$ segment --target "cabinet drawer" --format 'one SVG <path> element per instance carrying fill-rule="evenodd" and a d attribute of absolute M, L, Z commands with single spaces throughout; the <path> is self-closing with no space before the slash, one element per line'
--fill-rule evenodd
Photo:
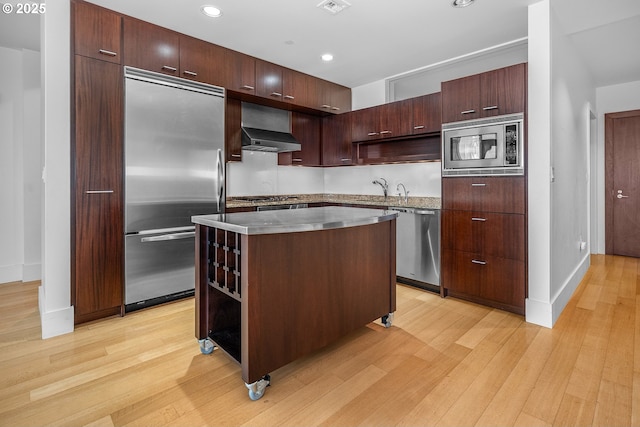
<path fill-rule="evenodd" d="M 499 257 L 523 261 L 525 260 L 525 222 L 524 215 L 518 214 L 508 214 L 472 211 L 463 211 L 443 210 L 442 215 L 442 245 L 444 249 L 448 249 L 467 252 L 480 253 L 487 256 Z"/>
<path fill-rule="evenodd" d="M 442 179 L 442 205 L 444 209 L 525 214 L 525 182 L 524 177 L 447 177 Z"/>
<path fill-rule="evenodd" d="M 488 257 L 473 253 L 449 250 L 444 250 L 442 260 L 442 286 L 450 293 L 456 296 L 465 297 L 519 313 L 524 310 L 525 292 L 525 262 L 496 257 Z"/>

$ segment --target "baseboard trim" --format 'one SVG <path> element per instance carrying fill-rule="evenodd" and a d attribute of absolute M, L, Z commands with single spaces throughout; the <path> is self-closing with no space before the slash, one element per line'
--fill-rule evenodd
<path fill-rule="evenodd" d="M 9 265 L 5 266 L 0 266 L 0 283 L 5 283 L 21 281 L 22 279 L 22 270 L 21 265 Z"/>
<path fill-rule="evenodd" d="M 42 272 L 42 266 L 39 262 L 38 264 L 24 264 L 22 271 L 22 281 L 27 282 L 41 280 Z"/>
<path fill-rule="evenodd" d="M 45 339 L 73 332 L 74 328 L 74 310 L 72 306 L 57 310 L 50 311 L 46 312 L 44 308 L 45 304 L 44 288 L 40 285 L 38 292 L 39 299 L 38 303 L 40 312 L 41 322 L 42 339 Z"/>
<path fill-rule="evenodd" d="M 550 302 L 535 300 L 528 298 L 525 302 L 525 318 L 527 322 L 539 325 L 548 328 L 552 328 L 585 275 L 590 265 L 590 255 L 586 254 L 585 256 L 572 272 L 559 291 L 553 297 Z"/>

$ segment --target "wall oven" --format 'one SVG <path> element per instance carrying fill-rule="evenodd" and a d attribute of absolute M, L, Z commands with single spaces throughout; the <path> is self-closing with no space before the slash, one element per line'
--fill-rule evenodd
<path fill-rule="evenodd" d="M 442 167 L 442 176 L 509 175 L 524 175 L 524 141 L 523 114 L 511 114 L 502 116 L 443 124 L 442 129 L 443 152 Z"/>

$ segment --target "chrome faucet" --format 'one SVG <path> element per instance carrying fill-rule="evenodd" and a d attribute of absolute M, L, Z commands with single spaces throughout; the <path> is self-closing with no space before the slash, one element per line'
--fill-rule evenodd
<path fill-rule="evenodd" d="M 380 180 L 377 179 L 372 182 L 373 184 L 377 184 L 381 186 L 383 190 L 385 200 L 387 199 L 388 189 L 388 185 L 387 181 L 383 178 L 378 179 Z"/>
<path fill-rule="evenodd" d="M 400 198 L 402 195 L 402 193 L 400 193 L 400 187 L 401 185 L 404 191 L 404 201 L 406 205 L 408 202 L 408 197 L 409 191 L 407 191 L 405 186 L 401 183 L 400 182 L 397 186 L 396 190 L 398 191 L 398 197 Z"/>

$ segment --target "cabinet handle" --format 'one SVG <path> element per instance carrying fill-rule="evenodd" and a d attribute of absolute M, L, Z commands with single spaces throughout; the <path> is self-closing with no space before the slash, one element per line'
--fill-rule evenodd
<path fill-rule="evenodd" d="M 487 261 L 475 260 L 477 259 L 472 259 L 471 262 L 475 264 L 484 265 L 488 264 L 485 262 Z"/>
<path fill-rule="evenodd" d="M 253 90 L 255 89 L 254 86 L 248 85 L 245 85 L 241 86 L 241 89 L 249 90 Z"/>
<path fill-rule="evenodd" d="M 464 115 L 468 114 L 472 114 L 476 112 L 474 109 L 469 110 L 463 111 L 460 113 Z"/>
<path fill-rule="evenodd" d="M 485 187 L 486 185 L 486 183 L 472 183 L 471 186 L 474 187 Z"/>
<path fill-rule="evenodd" d="M 184 74 L 195 77 L 197 76 L 197 73 L 195 72 L 190 71 L 186 70 L 182 72 L 184 73 Z"/>
<path fill-rule="evenodd" d="M 342 163 L 343 162 L 347 161 L 351 161 L 351 158 L 341 158 Z"/>
<path fill-rule="evenodd" d="M 295 162 L 302 162 L 302 159 L 300 158 L 293 158 L 292 161 Z"/>
<path fill-rule="evenodd" d="M 291 95 L 286 95 L 285 94 L 284 99 L 288 99 L 292 100 L 296 98 L 295 97 Z"/>
<path fill-rule="evenodd" d="M 492 106 L 485 107 L 484 106 L 483 111 L 486 111 L 498 109 L 498 106 L 496 105 Z"/>
<path fill-rule="evenodd" d="M 478 221 L 485 222 L 486 220 L 486 218 L 472 217 L 471 220 L 474 221 Z"/>
<path fill-rule="evenodd" d="M 165 65 L 164 66 L 163 64 L 162 69 L 165 70 L 173 72 L 177 71 L 177 68 Z"/>
<path fill-rule="evenodd" d="M 231 157 L 239 158 L 243 157 L 239 154 L 231 154 Z"/>
<path fill-rule="evenodd" d="M 272 96 L 277 97 L 281 97 L 282 95 L 282 94 L 277 92 L 273 92 L 269 95 Z"/>
<path fill-rule="evenodd" d="M 101 54 L 114 57 L 117 56 L 117 53 L 115 52 L 103 49 L 100 49 L 99 52 Z"/>
<path fill-rule="evenodd" d="M 375 136 L 379 134 L 376 132 L 371 132 L 366 135 L 368 136 Z"/>
<path fill-rule="evenodd" d="M 425 127 L 424 125 L 420 125 L 418 126 L 414 126 L 414 128 L 412 129 L 416 130 L 420 129 L 424 129 Z"/>
<path fill-rule="evenodd" d="M 84 192 L 87 194 L 109 194 L 114 193 L 114 190 L 88 190 Z"/>
<path fill-rule="evenodd" d="M 321 108 L 329 109 L 332 107 L 329 105 L 324 104 L 320 106 L 322 107 Z"/>
<path fill-rule="evenodd" d="M 339 111 L 341 109 L 338 107 L 334 107 L 336 106 L 330 108 L 335 111 Z"/>
<path fill-rule="evenodd" d="M 379 133 L 382 135 L 386 134 L 390 134 L 393 132 L 386 130 L 382 131 Z"/>

